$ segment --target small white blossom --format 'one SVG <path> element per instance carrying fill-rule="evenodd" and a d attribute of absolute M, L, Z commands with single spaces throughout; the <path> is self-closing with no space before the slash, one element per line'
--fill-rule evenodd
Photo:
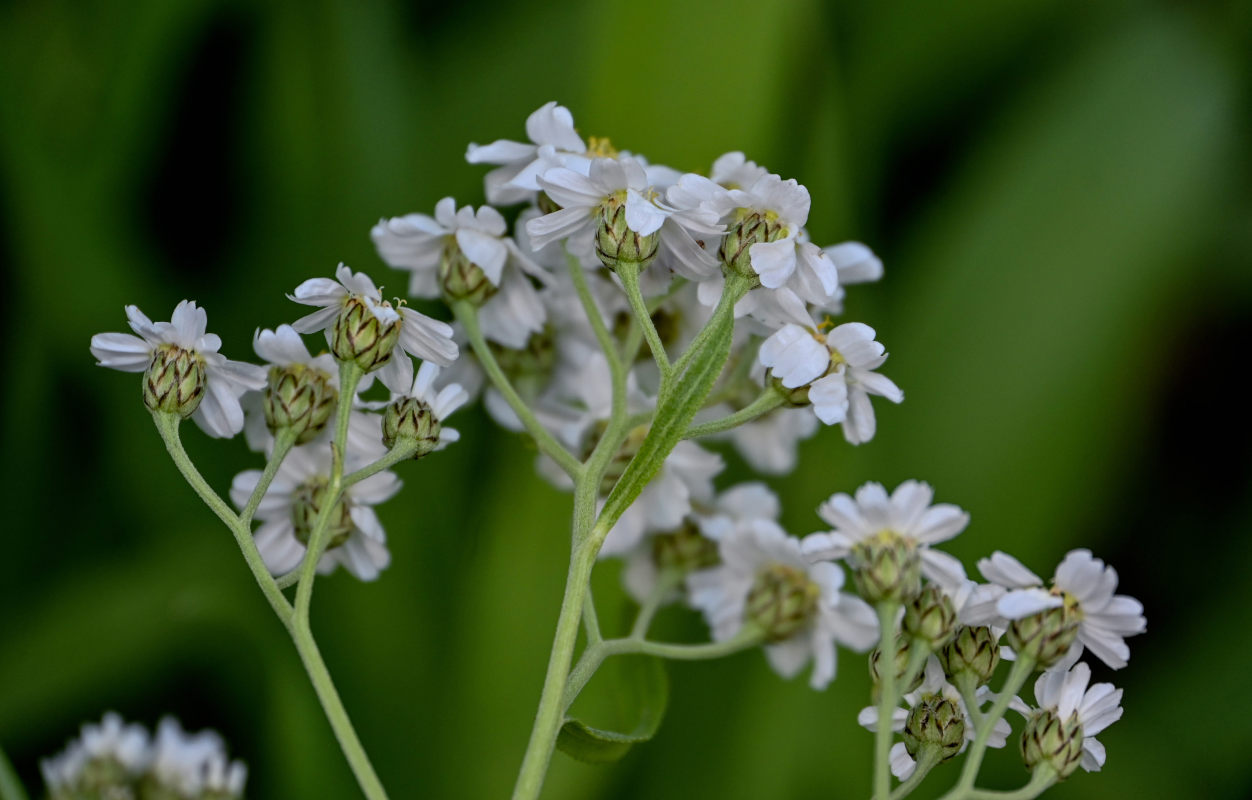
<path fill-rule="evenodd" d="M 525 125 L 529 143 L 501 139 L 484 146 L 470 143 L 466 156 L 468 162 L 501 165 L 485 177 L 485 189 L 488 202 L 494 205 L 509 205 L 530 200 L 540 190 L 536 180 L 543 170 L 555 165 L 564 165 L 579 160 L 586 161 L 587 146 L 575 130 L 571 111 L 553 101 L 545 104 L 529 116 Z"/>
<path fill-rule="evenodd" d="M 581 252 L 586 251 L 595 232 L 601 210 L 605 203 L 619 194 L 624 197 L 626 223 L 630 230 L 646 237 L 659 231 L 668 213 L 654 202 L 644 167 L 636 160 L 629 158 L 598 158 L 593 160 L 587 175 L 563 166 L 548 170 L 539 179 L 539 184 L 561 209 L 526 223 L 532 247 L 541 248 L 552 242 L 568 238 L 571 249 Z"/>
<path fill-rule="evenodd" d="M 411 387 L 389 387 L 392 392 L 390 402 L 411 398 L 418 400 L 428 408 L 439 426 L 439 439 L 435 450 L 440 450 L 460 439 L 459 432 L 442 424 L 449 416 L 467 403 L 470 395 L 459 383 L 449 383 L 438 386 L 441 368 L 432 362 L 424 362 L 418 370 Z M 384 407 L 390 403 L 377 403 L 375 405 Z"/>
<path fill-rule="evenodd" d="M 1078 663 L 1068 669 L 1053 669 L 1043 672 L 1035 683 L 1034 692 L 1040 709 L 1053 712 L 1063 721 L 1076 716 L 1083 736 L 1081 767 L 1088 772 L 1100 771 L 1106 759 L 1105 747 L 1094 737 L 1123 716 L 1123 709 L 1119 706 L 1123 691 L 1114 687 L 1112 683 L 1099 683 L 1089 686 L 1092 671 L 1086 663 Z M 1011 706 L 1028 717 L 1033 711 L 1019 701 Z"/>
<path fill-rule="evenodd" d="M 858 542 L 886 533 L 914 542 L 918 547 L 923 575 L 934 581 L 951 584 L 964 578 L 964 570 L 958 559 L 929 546 L 954 538 L 968 525 L 969 515 L 957 506 L 945 503 L 932 505 L 934 489 L 924 482 L 910 480 L 900 484 L 890 496 L 881 484 L 872 481 L 862 485 L 853 496 L 837 492 L 819 507 L 818 514 L 835 528 L 830 532 L 809 534 L 803 541 L 803 551 L 813 561 L 844 558 Z"/>
<path fill-rule="evenodd" d="M 239 398 L 247 391 L 259 389 L 265 385 L 265 371 L 259 366 L 226 359 L 219 352 L 221 341 L 217 335 L 207 333 L 207 313 L 191 301 L 183 300 L 175 308 L 170 322 L 153 322 L 134 305 L 126 306 L 126 312 L 130 326 L 139 336 L 121 333 L 105 333 L 92 336 L 91 350 L 99 365 L 127 372 L 144 372 L 152 363 L 154 353 L 161 348 L 172 347 L 184 351 L 202 362 L 206 377 L 203 397 L 192 416 L 196 423 L 208 434 L 215 437 L 232 437 L 242 429 L 245 421 Z"/>
<path fill-rule="evenodd" d="M 744 153 L 736 151 L 723 154 L 712 165 L 710 176 L 711 180 L 727 189 L 739 189 L 753 185 L 759 180 L 769 174 L 768 170 L 747 159 Z"/>
<path fill-rule="evenodd" d="M 754 519 L 745 521 L 719 543 L 722 565 L 688 575 L 687 586 L 692 605 L 701 610 L 710 626 L 714 640 L 722 641 L 735 637 L 745 625 L 748 599 L 760 577 L 777 567 L 805 583 L 818 594 L 813 612 L 798 623 L 793 633 L 786 638 L 766 645 L 766 654 L 774 670 L 787 679 L 796 675 L 811 658 L 815 663 L 809 683 L 815 689 L 824 689 L 836 675 L 835 643 L 839 642 L 858 651 L 868 650 L 878 638 L 875 612 L 862 599 L 841 592 L 845 575 L 837 565 L 825 561 L 811 563 L 802 554 L 799 542 L 770 520 Z"/>
<path fill-rule="evenodd" d="M 1056 570 L 1051 591 L 1043 587 L 1043 581 L 1013 557 L 998 551 L 989 558 L 980 560 L 978 566 L 985 578 L 1009 590 L 997 603 L 997 612 L 1008 620 L 1019 620 L 1063 605 L 1065 594 L 1077 601 L 1080 620 L 1075 643 L 1063 663 L 1073 663 L 1086 647 L 1111 668 L 1118 669 L 1128 665 L 1129 651 L 1124 638 L 1141 633 L 1147 628 L 1142 604 L 1131 596 L 1115 595 L 1118 580 L 1116 571 L 1085 548 L 1069 551 Z"/>
<path fill-rule="evenodd" d="M 195 734 L 185 733 L 175 719 L 167 717 L 160 721 L 153 743 L 151 771 L 161 786 L 189 799 L 207 793 L 224 794 L 237 797 L 242 795 L 247 773 L 246 766 L 241 762 L 228 760 L 224 742 L 214 731 L 206 730 Z"/>
<path fill-rule="evenodd" d="M 149 737 L 146 730 L 138 724 L 126 724 L 116 712 L 107 712 L 99 724 L 83 724 L 80 738 L 71 741 L 60 754 L 40 762 L 41 773 L 53 797 L 60 797 L 77 789 L 84 770 L 89 763 L 112 762 L 121 768 L 128 779 L 135 779 L 147 769 L 150 759 Z"/>

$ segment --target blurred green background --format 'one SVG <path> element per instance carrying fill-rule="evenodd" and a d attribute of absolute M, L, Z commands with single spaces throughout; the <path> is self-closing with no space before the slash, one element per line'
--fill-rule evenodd
<path fill-rule="evenodd" d="M 125 302 L 162 319 L 185 296 L 204 304 L 228 354 L 249 359 L 251 333 L 299 315 L 282 293 L 344 261 L 398 290 L 405 280 L 378 262 L 366 234 L 378 217 L 430 209 L 445 194 L 478 204 L 484 170 L 462 162 L 466 143 L 522 137 L 525 115 L 551 98 L 570 106 L 581 131 L 683 169 L 701 169 L 732 148 L 808 185 L 814 198 L 810 229 L 819 243 L 861 238 L 885 258 L 886 280 L 851 292 L 848 316 L 876 326 L 893 355 L 884 369 L 909 395 L 902 407 L 880 406 L 879 437 L 855 450 L 834 429 L 805 444 L 798 473 L 770 483 L 785 497 L 787 527 L 799 535 L 821 526 L 812 509 L 829 494 L 871 480 L 925 479 L 974 518 L 952 549 L 967 562 L 1002 547 L 1046 575 L 1067 548 L 1089 546 L 1120 569 L 1123 590 L 1144 599 L 1150 624 L 1117 682 L 1126 688 L 1126 717 L 1102 736 L 1110 755 L 1104 774 L 1072 778 L 1052 798 L 1251 796 L 1252 448 L 1244 389 L 1252 334 L 1252 13 L 1247 3 L 1044 0 L 699 2 L 403 3 L 378 0 L 0 2 L 0 307 L 6 345 L 3 421 L 4 549 L 0 562 L 0 741 L 33 789 L 39 760 L 108 708 L 151 725 L 168 710 L 190 728 L 217 727 L 251 768 L 251 797 L 355 797 L 355 786 L 288 641 L 246 572 L 232 540 L 175 475 L 140 403 L 137 379 L 92 366 L 90 334 L 124 329 Z M 400 469 L 408 490 L 381 509 L 395 562 L 375 585 L 338 574 L 318 585 L 313 626 L 362 738 L 393 798 L 503 798 L 511 786 L 536 704 L 565 569 L 569 499 L 538 480 L 522 443 L 471 411 L 457 418 L 465 439 L 442 455 Z M 867 796 L 871 739 L 853 720 L 869 689 L 863 658 L 842 654 L 839 680 L 824 694 L 776 677 L 757 651 L 712 664 L 672 664 L 672 707 L 658 737 L 612 767 L 590 767 L 556 756 L 546 798 L 810 798 Z M 188 447 L 216 487 L 257 463 L 240 441 L 221 443 L 189 431 Z M 1014 788 L 1026 778 L 1012 749 L 989 758 L 987 785 Z M 626 614 L 612 565 L 596 576 L 603 616 Z M 674 610 L 660 619 L 663 636 L 703 636 L 699 620 Z M 928 780 L 930 797 L 956 778 L 951 767 Z M 725 483 L 748 475 L 733 458 Z"/>

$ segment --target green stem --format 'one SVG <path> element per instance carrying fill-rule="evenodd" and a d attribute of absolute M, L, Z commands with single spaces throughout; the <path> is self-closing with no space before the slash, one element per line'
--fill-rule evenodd
<path fill-rule="evenodd" d="M 875 746 L 874 781 L 874 800 L 889 800 L 891 793 L 890 752 L 894 734 L 892 723 L 894 712 L 899 702 L 893 661 L 896 650 L 896 633 L 895 626 L 898 604 L 894 602 L 883 602 L 878 605 L 878 618 L 880 629 L 879 650 L 884 668 L 879 670 L 880 682 L 880 697 L 878 705 L 878 717 Z"/>
<path fill-rule="evenodd" d="M 590 587 L 584 597 L 583 608 L 583 615 L 584 631 L 589 646 L 603 641 L 593 597 Z"/>
<path fill-rule="evenodd" d="M 275 435 L 274 446 L 266 465 L 258 482 L 242 511 L 239 515 L 239 519 L 244 526 L 249 528 L 256 510 L 277 473 L 282 463 L 294 445 L 297 437 L 293 429 L 289 428 L 283 428 Z"/>
<path fill-rule="evenodd" d="M 651 317 L 651 310 L 642 295 L 639 280 L 639 265 L 621 264 L 618 269 L 617 274 L 622 283 L 636 323 L 642 330 L 660 374 L 662 392 L 670 380 L 672 371 L 667 352 Z"/>
<path fill-rule="evenodd" d="M 910 794 L 925 778 L 931 770 L 941 762 L 942 756 L 934 745 L 923 748 L 912 774 L 891 793 L 890 800 L 900 800 Z"/>
<path fill-rule="evenodd" d="M 208 484 L 188 456 L 181 442 L 179 434 L 180 417 L 176 414 L 153 412 L 153 419 L 169 454 L 186 481 L 202 500 L 227 527 L 232 532 L 250 570 L 274 612 L 285 625 L 290 625 L 292 608 L 274 580 L 254 542 L 250 528 L 242 523 L 229 506 Z"/>
<path fill-rule="evenodd" d="M 751 403 L 742 409 L 723 418 L 690 426 L 683 437 L 689 439 L 730 430 L 755 419 L 782 405 L 785 399 L 780 392 L 772 387 L 768 387 Z"/>
<path fill-rule="evenodd" d="M 942 800 L 1033 800 L 1057 782 L 1055 771 L 1041 764 L 1035 769 L 1029 782 L 1019 789 L 1006 791 L 977 789 L 978 788 L 956 789 L 943 796 Z"/>
<path fill-rule="evenodd" d="M 476 308 L 466 300 L 451 301 L 452 311 L 465 330 L 477 358 L 495 387 L 502 395 L 540 451 L 551 458 L 572 478 L 581 473 L 582 465 L 553 435 L 544 428 L 519 395 L 499 365 L 486 341 L 479 324 Z"/>
<path fill-rule="evenodd" d="M 343 477 L 342 486 L 346 488 L 375 475 L 413 457 L 420 444 L 414 439 L 405 439 L 397 442 L 395 446 L 386 454 L 378 460 Z"/>
<path fill-rule="evenodd" d="M 4 750 L 0 747 L 0 800 L 28 800 L 28 796 Z"/>
<path fill-rule="evenodd" d="M 965 796 L 958 793 L 972 790 L 984 757 L 988 741 L 996 723 L 1002 718 L 1010 703 L 1035 669 L 1035 660 L 1019 653 L 1006 681 L 990 710 L 982 719 L 977 728 L 976 736 L 966 756 L 958 783 L 953 790 L 944 796 L 945 800 L 952 800 Z"/>
<path fill-rule="evenodd" d="M 978 681 L 969 671 L 963 671 L 953 678 L 953 683 L 962 697 L 966 707 L 966 712 L 976 731 L 982 723 L 982 714 L 977 695 Z"/>
<path fill-rule="evenodd" d="M 900 691 L 902 695 L 911 686 L 925 667 L 926 661 L 931 652 L 928 645 L 920 639 L 914 639 L 910 645 L 906 667 L 900 682 Z"/>

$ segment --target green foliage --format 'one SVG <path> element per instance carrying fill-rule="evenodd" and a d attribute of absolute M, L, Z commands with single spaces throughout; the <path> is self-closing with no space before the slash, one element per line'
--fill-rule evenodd
<path fill-rule="evenodd" d="M 611 658 L 602 665 L 574 705 L 582 708 L 591 707 L 585 715 L 596 717 L 594 725 L 578 717 L 567 716 L 556 745 L 564 753 L 586 763 L 607 763 L 619 760 L 629 752 L 632 746 L 652 739 L 661 724 L 669 698 L 668 678 L 660 659 L 639 655 L 627 655 Z"/>

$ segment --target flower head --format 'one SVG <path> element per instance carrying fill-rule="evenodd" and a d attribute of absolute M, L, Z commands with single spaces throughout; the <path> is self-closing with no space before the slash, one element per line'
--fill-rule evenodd
<path fill-rule="evenodd" d="M 1120 702 L 1123 692 L 1109 683 L 1090 684 L 1091 669 L 1086 663 L 1079 663 L 1068 669 L 1054 669 L 1045 672 L 1037 679 L 1034 690 L 1039 709 L 1030 709 L 1019 702 L 1012 706 L 1027 717 L 1027 724 L 1022 736 L 1022 751 L 1027 767 L 1032 769 L 1042 763 L 1048 764 L 1060 778 L 1066 778 L 1079 765 L 1088 772 L 1101 770 L 1106 758 L 1105 747 L 1094 737 L 1122 717 Z"/>

